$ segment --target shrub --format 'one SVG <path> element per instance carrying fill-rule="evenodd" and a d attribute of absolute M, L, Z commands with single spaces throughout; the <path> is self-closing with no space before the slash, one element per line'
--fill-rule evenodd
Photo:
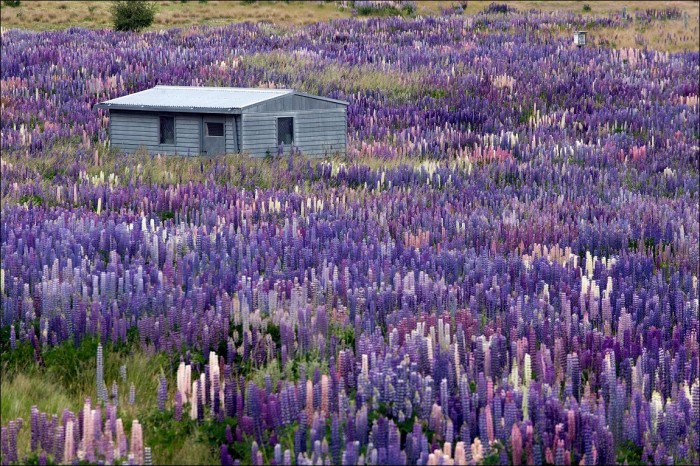
<path fill-rule="evenodd" d="M 3 0 L 3 4 L 6 6 L 11 7 L 18 7 L 20 4 L 20 0 Z"/>
<path fill-rule="evenodd" d="M 514 8 L 510 7 L 506 4 L 491 3 L 482 11 L 486 14 L 493 14 L 491 13 L 505 14 L 515 12 Z"/>
<path fill-rule="evenodd" d="M 591 11 L 591 7 L 587 4 L 584 4 L 582 8 L 583 12 L 589 12 Z"/>
<path fill-rule="evenodd" d="M 155 16 L 156 8 L 155 4 L 142 0 L 120 0 L 113 3 L 112 8 L 113 23 L 115 31 L 139 31 L 151 25 Z"/>

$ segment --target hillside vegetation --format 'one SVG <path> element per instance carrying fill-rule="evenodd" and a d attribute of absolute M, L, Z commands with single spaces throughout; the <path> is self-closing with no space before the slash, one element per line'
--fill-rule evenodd
<path fill-rule="evenodd" d="M 198 25 L 221 25 L 233 22 L 267 22 L 283 26 L 301 25 L 353 17 L 351 9 L 342 7 L 339 1 L 222 1 L 172 0 L 155 2 L 158 6 L 158 12 L 150 30 Z M 549 12 L 571 12 L 585 15 L 606 14 L 626 8 L 629 14 L 652 8 L 677 8 L 688 15 L 688 27 L 683 19 L 657 20 L 627 28 L 602 28 L 597 33 L 611 39 L 617 47 L 638 47 L 645 44 L 659 50 L 669 51 L 690 50 L 696 48 L 700 37 L 698 25 L 700 11 L 698 2 L 692 1 L 593 1 L 589 2 L 571 1 L 506 1 L 502 3 L 523 11 L 534 9 Z M 110 1 L 41 1 L 23 1 L 15 8 L 2 6 L 0 17 L 3 29 L 20 28 L 35 30 L 47 30 L 74 27 L 98 29 L 111 27 Z M 436 15 L 465 1 L 416 1 L 416 15 Z M 492 1 L 468 1 L 464 14 L 473 15 L 486 9 Z"/>

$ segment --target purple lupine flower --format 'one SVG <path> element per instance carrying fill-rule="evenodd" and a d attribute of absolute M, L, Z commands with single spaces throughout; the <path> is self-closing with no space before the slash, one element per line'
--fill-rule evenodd
<path fill-rule="evenodd" d="M 31 433 L 30 447 L 32 452 L 36 451 L 39 446 L 39 441 L 41 434 L 41 427 L 39 424 L 39 411 L 36 406 L 32 406 L 31 409 L 30 425 Z"/>

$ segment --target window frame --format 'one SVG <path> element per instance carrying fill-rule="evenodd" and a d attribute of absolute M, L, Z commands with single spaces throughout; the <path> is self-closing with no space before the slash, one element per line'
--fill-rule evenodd
<path fill-rule="evenodd" d="M 224 122 L 212 121 L 206 121 L 204 122 L 205 130 L 205 136 L 208 137 L 217 137 L 224 138 L 225 136 L 225 124 Z M 221 135 L 214 135 L 210 134 L 209 130 L 209 126 L 210 124 L 221 125 L 221 129 L 222 129 Z"/>
<path fill-rule="evenodd" d="M 293 146 L 295 141 L 295 126 L 294 121 L 295 119 L 293 115 L 291 116 L 280 116 L 276 118 L 277 147 L 283 144 Z M 280 139 L 279 124 L 281 119 L 287 119 L 291 120 L 291 142 L 288 144 L 281 142 Z"/>
<path fill-rule="evenodd" d="M 160 114 L 159 117 L 159 146 L 176 146 L 176 128 L 175 119 L 176 121 L 175 115 Z M 173 137 L 172 142 L 163 142 L 163 119 L 167 119 L 172 119 L 173 129 Z"/>

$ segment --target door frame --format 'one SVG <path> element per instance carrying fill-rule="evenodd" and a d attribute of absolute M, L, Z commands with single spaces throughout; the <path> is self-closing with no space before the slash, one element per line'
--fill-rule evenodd
<path fill-rule="evenodd" d="M 199 144 L 200 148 L 199 152 L 200 156 L 204 154 L 205 126 L 205 119 L 209 119 L 213 122 L 221 122 L 223 125 L 224 133 L 223 137 L 224 149 L 222 154 L 214 154 L 219 155 L 226 154 L 226 115 L 208 114 L 200 114 L 200 122 L 199 126 L 200 130 L 200 140 Z M 213 156 L 207 153 L 206 156 Z M 213 121 L 219 119 L 222 121 Z"/>

